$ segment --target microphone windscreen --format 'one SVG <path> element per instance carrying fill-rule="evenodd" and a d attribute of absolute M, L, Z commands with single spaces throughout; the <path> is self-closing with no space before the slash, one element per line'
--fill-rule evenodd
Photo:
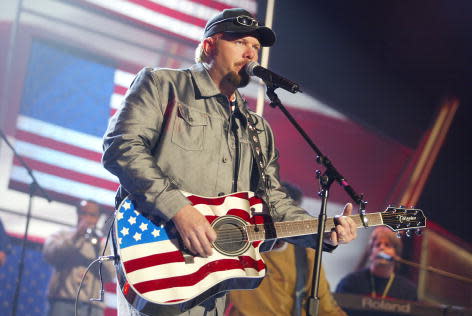
<path fill-rule="evenodd" d="M 245 69 L 246 73 L 250 76 L 254 76 L 254 68 L 260 65 L 256 62 L 254 61 L 250 61 L 252 62 L 247 63 L 245 67 Z"/>

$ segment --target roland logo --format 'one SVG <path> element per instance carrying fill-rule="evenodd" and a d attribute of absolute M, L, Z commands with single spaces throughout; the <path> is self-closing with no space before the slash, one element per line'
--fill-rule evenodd
<path fill-rule="evenodd" d="M 411 310 L 411 306 L 410 303 L 400 303 L 389 301 L 377 299 L 375 299 L 368 297 L 364 297 L 362 300 L 362 307 L 368 309 L 384 311 L 400 313 L 405 314 L 409 314 Z"/>

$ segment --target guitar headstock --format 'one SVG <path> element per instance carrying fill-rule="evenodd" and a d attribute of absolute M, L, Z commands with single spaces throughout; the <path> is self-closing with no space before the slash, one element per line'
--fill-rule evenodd
<path fill-rule="evenodd" d="M 383 224 L 390 228 L 392 230 L 396 232 L 404 230 L 407 230 L 407 236 L 411 235 L 410 231 L 421 228 L 426 227 L 426 218 L 422 210 L 418 209 L 411 208 L 397 207 L 389 206 L 385 211 L 381 213 Z"/>

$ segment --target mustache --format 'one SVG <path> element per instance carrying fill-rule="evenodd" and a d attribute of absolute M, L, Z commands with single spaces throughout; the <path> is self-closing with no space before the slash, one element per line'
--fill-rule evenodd
<path fill-rule="evenodd" d="M 234 64 L 235 66 L 244 68 L 248 62 L 246 61 L 240 61 L 242 62 L 237 62 Z"/>

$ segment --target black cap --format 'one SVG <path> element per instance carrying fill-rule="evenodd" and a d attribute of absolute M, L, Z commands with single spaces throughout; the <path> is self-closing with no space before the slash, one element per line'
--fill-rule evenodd
<path fill-rule="evenodd" d="M 262 46 L 272 46 L 276 40 L 275 33 L 270 28 L 260 25 L 254 17 L 246 10 L 239 8 L 234 8 L 230 9 L 226 9 L 221 12 L 209 20 L 206 25 L 204 32 L 204 39 L 218 33 L 223 33 L 244 34 L 253 36 L 258 39 Z"/>

